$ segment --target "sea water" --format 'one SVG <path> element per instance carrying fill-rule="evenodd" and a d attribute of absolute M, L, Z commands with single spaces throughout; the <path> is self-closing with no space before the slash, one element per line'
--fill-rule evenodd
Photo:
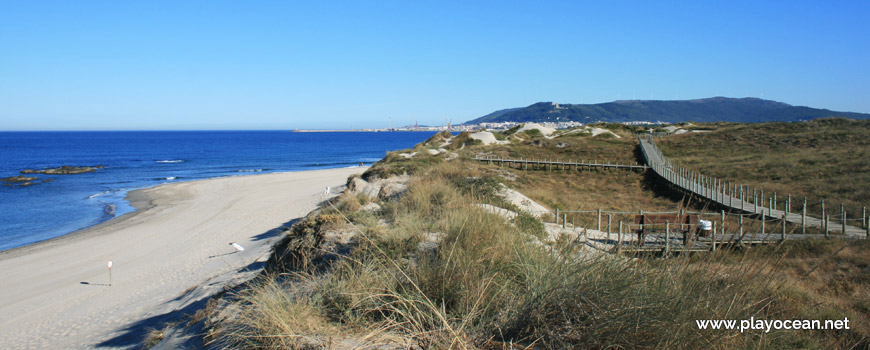
<path fill-rule="evenodd" d="M 53 181 L 24 186 L 17 184 L 0 183 L 0 250 L 23 246 L 62 235 L 106 221 L 134 210 L 124 199 L 128 191 L 168 183 L 226 176 L 358 166 L 360 162 L 369 165 L 381 159 L 387 151 L 409 148 L 431 136 L 435 132 L 300 132 L 278 131 L 114 131 L 110 132 L 0 132 L 0 178 L 15 176 L 25 169 L 41 169 L 63 166 L 105 166 L 93 172 L 73 175 L 25 175 Z"/>

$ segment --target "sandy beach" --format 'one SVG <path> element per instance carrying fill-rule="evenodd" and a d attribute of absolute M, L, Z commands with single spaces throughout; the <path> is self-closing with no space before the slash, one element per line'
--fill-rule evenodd
<path fill-rule="evenodd" d="M 7 349 L 78 348 L 120 348 L 137 347 L 150 326 L 192 311 L 192 307 L 228 285 L 239 282 L 262 267 L 271 246 L 277 239 L 283 227 L 312 210 L 323 200 L 325 186 L 341 187 L 349 175 L 363 172 L 365 168 L 335 169 L 230 177 L 170 184 L 131 192 L 128 198 L 138 211 L 89 229 L 45 242 L 0 253 L 0 344 Z M 246 249 L 240 253 L 231 246 L 234 241 Z M 107 263 L 113 261 L 111 287 Z"/>

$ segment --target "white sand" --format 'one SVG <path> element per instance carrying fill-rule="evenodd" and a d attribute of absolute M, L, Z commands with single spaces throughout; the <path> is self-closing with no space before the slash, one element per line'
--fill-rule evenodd
<path fill-rule="evenodd" d="M 506 141 L 498 141 L 495 136 L 491 132 L 485 131 L 480 131 L 473 133 L 469 134 L 470 138 L 481 141 L 483 145 L 498 144 L 506 144 L 510 142 Z"/>
<path fill-rule="evenodd" d="M 240 282 L 238 271 L 261 268 L 271 246 L 280 235 L 280 228 L 290 220 L 304 216 L 323 200 L 325 186 L 341 187 L 349 175 L 363 172 L 365 167 L 229 177 L 164 185 L 131 193 L 131 202 L 141 210 L 84 231 L 31 246 L 0 253 L 0 348 L 50 348 L 137 347 L 148 326 L 192 310 L 185 308 L 230 284 Z M 112 286 L 107 286 L 109 279 L 106 263 L 110 259 L 114 261 Z M 236 242 L 245 248 L 244 252 L 236 252 L 230 242 Z"/>
<path fill-rule="evenodd" d="M 537 123 L 524 123 L 521 128 L 517 130 L 517 133 L 523 132 L 529 130 L 539 130 L 544 137 L 548 138 L 552 138 L 552 134 L 556 132 L 556 128 L 546 127 Z"/>

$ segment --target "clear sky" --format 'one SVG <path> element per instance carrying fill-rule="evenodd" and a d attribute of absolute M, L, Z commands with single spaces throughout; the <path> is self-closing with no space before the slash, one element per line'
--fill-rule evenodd
<path fill-rule="evenodd" d="M 504 108 L 525 106 L 535 102 L 596 103 L 624 99 L 686 99 L 716 96 L 765 98 L 793 104 L 843 111 L 870 112 L 870 1 L 661 1 L 654 4 L 638 1 L 555 2 L 533 1 L 273 1 L 8 1 L 0 1 L 0 130 L 205 129 L 265 129 L 386 127 L 390 116 L 394 125 L 458 123 Z"/>

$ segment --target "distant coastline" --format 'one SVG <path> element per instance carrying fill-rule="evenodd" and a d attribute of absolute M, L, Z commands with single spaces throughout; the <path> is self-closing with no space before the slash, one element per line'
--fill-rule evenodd
<path fill-rule="evenodd" d="M 410 130 L 406 129 L 302 129 L 292 130 L 291 132 L 309 133 L 316 132 L 429 132 L 438 131 L 444 128 L 433 128 L 431 129 Z"/>

